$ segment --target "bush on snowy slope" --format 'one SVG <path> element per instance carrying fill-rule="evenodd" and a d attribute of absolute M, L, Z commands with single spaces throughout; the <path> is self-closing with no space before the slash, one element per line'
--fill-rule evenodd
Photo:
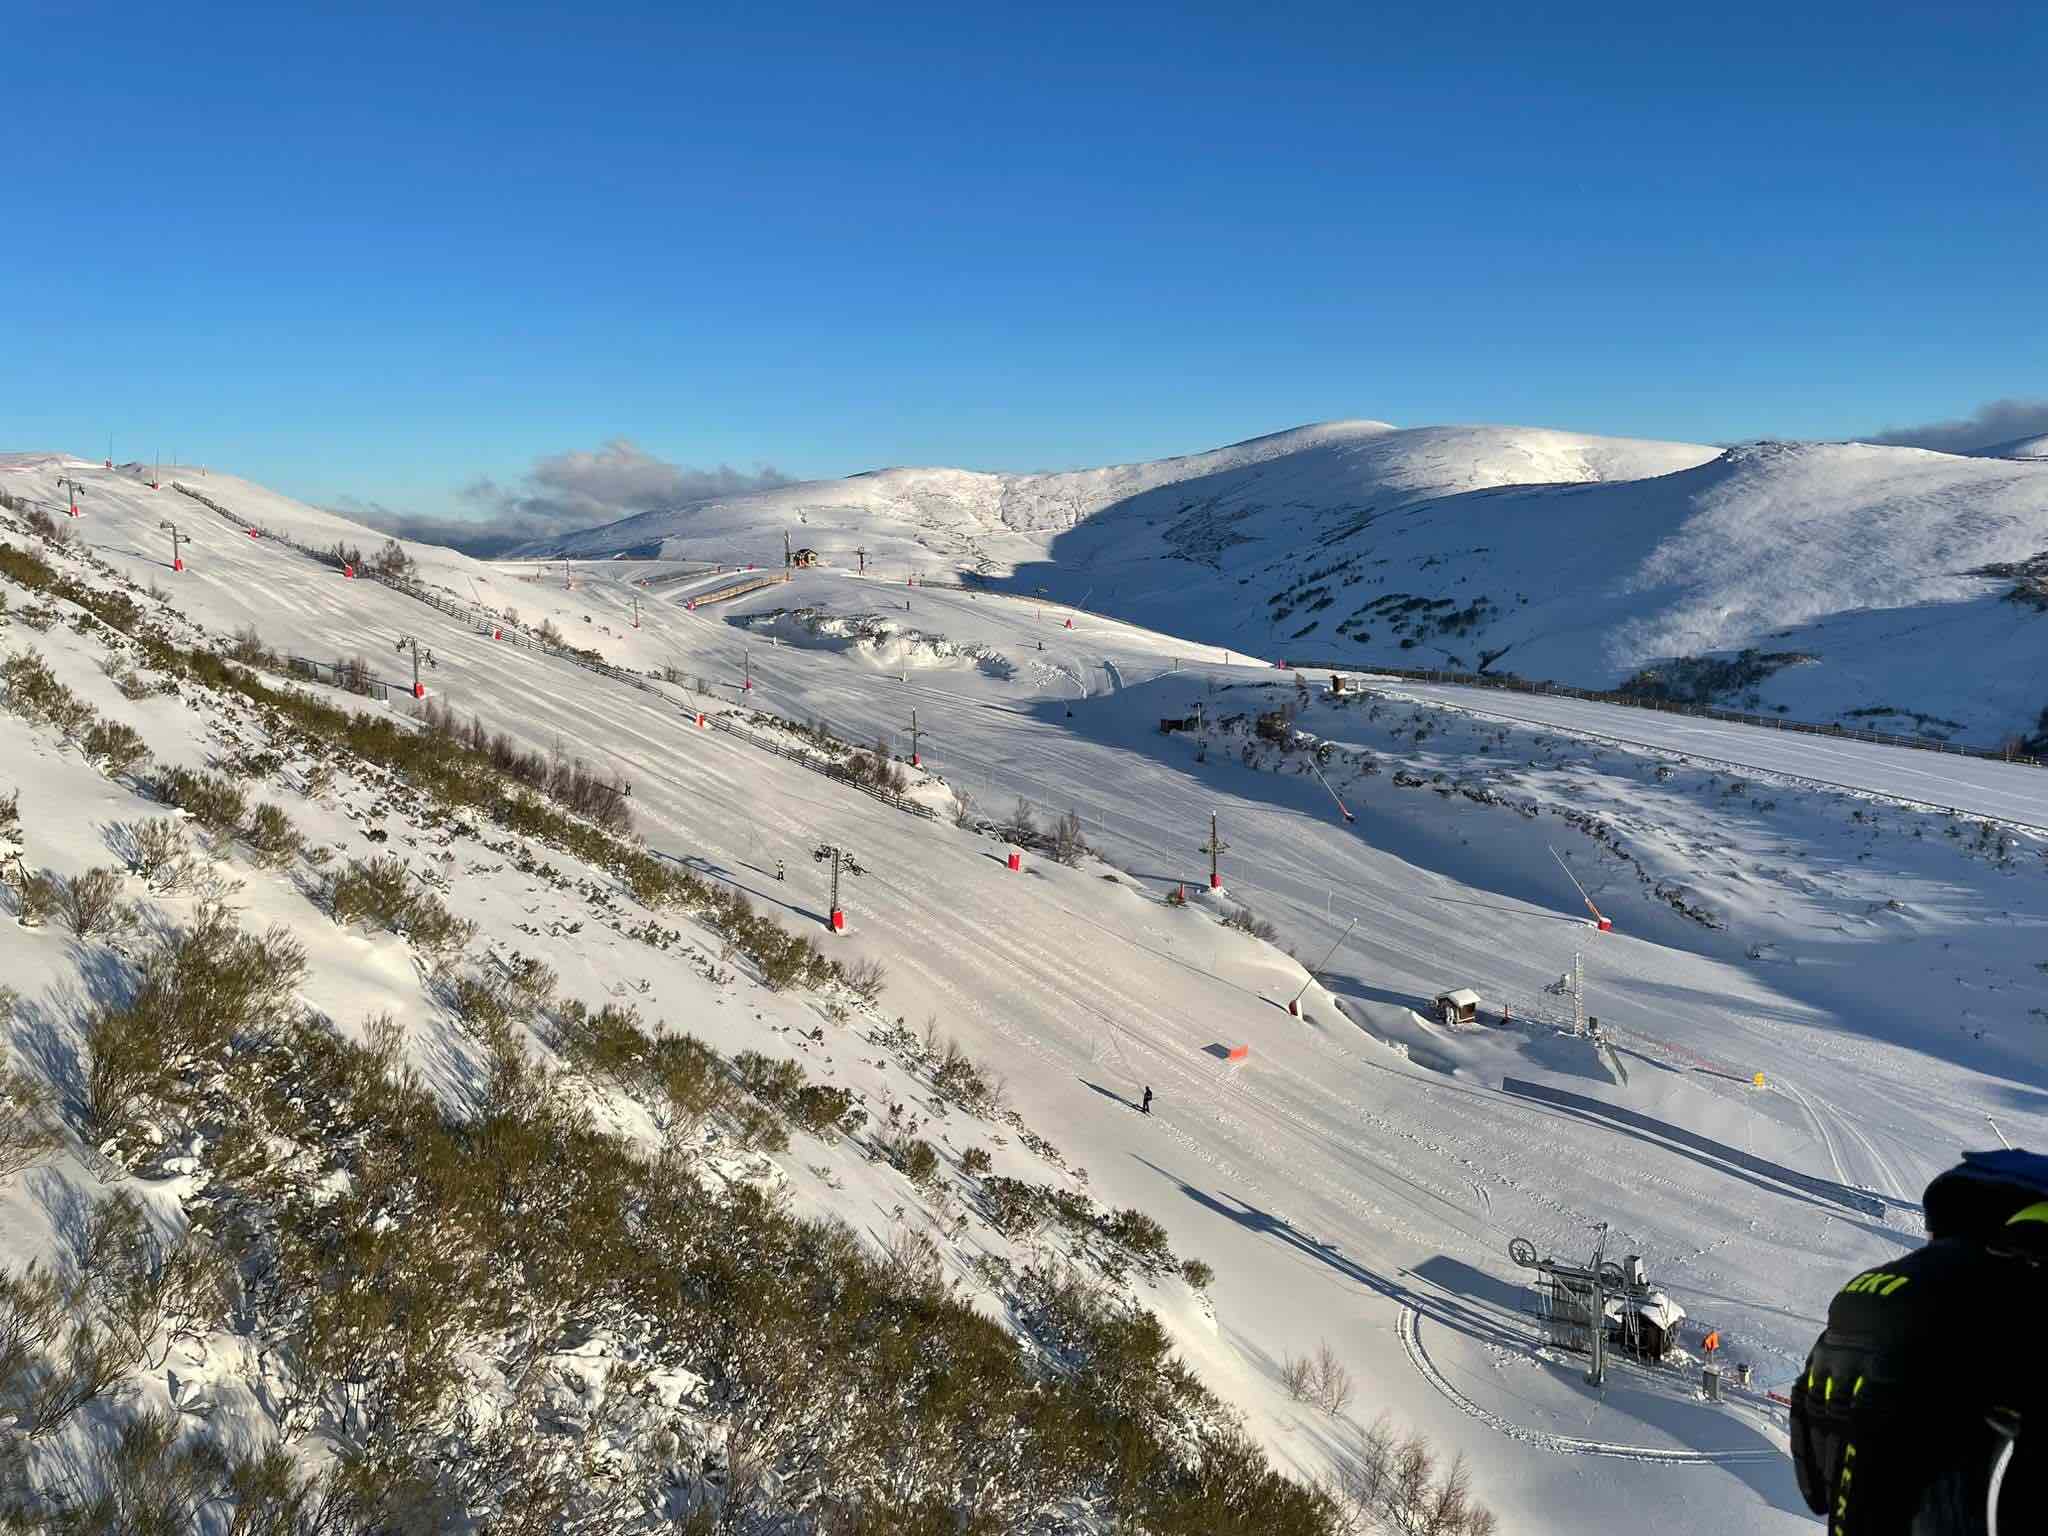
<path fill-rule="evenodd" d="M 57 1480 L 5 1479 L 0 1527 L 84 1529 L 169 1498 L 155 1527 L 182 1536 L 224 1524 L 288 1529 L 312 1508 L 335 1534 L 419 1525 L 600 1530 L 671 1528 L 691 1516 L 759 1530 L 948 1530 L 975 1519 L 995 1527 L 1280 1533 L 1339 1529 L 1337 1500 L 1281 1479 L 1169 1350 L 1156 1319 L 1109 1292 L 1060 1293 L 1057 1356 L 1032 1355 L 937 1283 L 938 1265 L 871 1256 L 844 1227 L 793 1218 L 771 1194 L 674 1138 L 652 1150 L 599 1127 L 585 1067 L 671 1106 L 655 1123 L 675 1126 L 692 1112 L 749 1146 L 775 1146 L 783 1112 L 830 1136 L 848 1129 L 839 1096 L 769 1063 L 745 1066 L 669 1036 L 635 1045 L 632 1010 L 606 1005 L 580 1035 L 545 966 L 450 985 L 482 1063 L 451 1110 L 400 1067 L 396 1029 L 374 1024 L 356 1046 L 303 1012 L 276 1018 L 246 983 L 250 941 L 270 974 L 294 970 L 265 940 L 209 929 L 203 950 L 229 969 L 213 979 L 184 950 L 212 907 L 143 963 L 130 1008 L 89 1034 L 88 1053 L 106 1091 L 107 1156 L 149 1177 L 186 1219 L 199 1264 L 230 1263 L 233 1283 L 159 1315 L 130 1302 L 126 1281 L 74 1299 L 67 1337 L 93 1342 L 103 1297 L 121 1318 L 160 1316 L 141 1359 L 200 1332 L 250 1361 L 265 1340 L 256 1425 L 319 1448 L 330 1469 L 313 1480 L 284 1453 L 239 1458 L 172 1417 L 136 1415 Z M 345 713 L 158 635 L 152 655 L 180 670 L 193 705 L 230 700 L 296 763 L 318 755 L 439 828 L 486 820 L 614 872 L 663 904 L 709 912 L 764 971 L 832 983 L 840 970 L 751 910 L 619 838 L 522 794 L 457 744 L 399 730 L 365 730 L 359 752 Z M 1163 1232 L 1139 1211 L 1100 1213 L 1074 1190 L 1053 1190 L 1048 1208 L 1114 1263 L 1171 1267 Z M 130 1381 L 123 1357 L 58 1341 L 29 1366 L 32 1379 L 100 1396 Z M 113 1224 L 108 1271 L 156 1276 L 167 1266 L 121 1238 Z M 520 1027 L 561 1027 L 567 1074 L 534 1060 Z M 554 871 L 515 838 L 485 845 L 550 883 L 597 883 Z M 908 1137 L 904 1171 L 943 1183 L 937 1149 Z M 73 1131 L 93 1129 L 93 1094 L 65 1099 Z M 1045 1313 L 1023 1282 L 1005 1295 L 1020 1315 Z M 187 1005 L 217 995 L 232 1004 L 225 1019 Z M 445 782 L 466 798 L 416 795 Z"/>
<path fill-rule="evenodd" d="M 1076 1503 L 1138 1530 L 1304 1532 L 1331 1530 L 1325 1498 L 1275 1475 L 1172 1353 L 1151 1316 L 1071 1280 L 1022 1287 L 1019 1301 L 1060 1348 L 1055 1369 L 1036 1367 L 1000 1327 L 832 1225 L 792 1218 L 748 1183 L 718 1188 L 680 1142 L 655 1155 L 594 1128 L 557 1079 L 499 1030 L 470 1116 L 453 1117 L 397 1065 L 397 1031 L 380 1026 L 363 1046 L 344 1041 L 289 1002 L 304 960 L 284 935 L 249 936 L 216 907 L 146 960 L 136 1001 L 100 1012 L 87 1031 L 88 1100 L 66 1112 L 136 1171 L 159 1174 L 173 1153 L 190 1175 L 185 1229 L 161 1240 L 117 1197 L 94 1209 L 76 1288 L 26 1269 L 0 1275 L 0 1317 L 21 1320 L 1 1385 L 29 1430 L 20 1458 L 181 1338 L 245 1335 L 269 1340 L 290 1433 L 315 1433 L 338 1453 L 316 1485 L 339 1533 L 369 1532 L 433 1508 L 436 1526 L 552 1513 L 539 1529 L 635 1529 L 703 1502 L 730 1528 L 921 1529 L 955 1511 L 1020 1530 Z M 91 1468 L 119 1502 L 211 1465 L 186 1514 L 157 1528 L 196 1532 L 202 1510 L 234 1510 L 243 1529 L 277 1513 L 283 1496 L 226 1475 L 232 1455 L 170 1433 Z M 567 1417 L 518 1385 L 530 1368 L 596 1325 L 619 1353 L 604 1378 L 605 1411 Z M 81 1519 L 105 1489 L 30 1478 L 0 1488 L 0 1507 L 22 1529 Z M 709 1055 L 719 1070 L 780 1099 L 802 1097 L 773 1066 Z M 1107 1230 L 1138 1254 L 1160 1247 L 1160 1233 L 1126 1211 Z M 633 1387 L 656 1367 L 695 1384 L 672 1402 Z M 494 1417 L 468 1411 L 480 1368 L 504 1390 Z M 584 1020 L 588 1039 L 620 1038 L 632 1021 L 603 1009 Z M 912 1176 L 936 1175 L 929 1146 L 914 1142 L 904 1156 Z"/>

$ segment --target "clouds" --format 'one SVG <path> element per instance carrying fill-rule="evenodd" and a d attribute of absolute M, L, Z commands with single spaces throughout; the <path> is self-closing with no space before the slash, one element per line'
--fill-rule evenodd
<path fill-rule="evenodd" d="M 1889 427 L 1867 439 L 1872 443 L 1921 447 L 1949 453 L 1965 453 L 2018 439 L 2048 434 L 2048 398 L 2009 398 L 1988 402 L 1966 418 L 1902 427 Z"/>
<path fill-rule="evenodd" d="M 725 465 L 707 468 L 678 465 L 649 453 L 627 438 L 614 438 L 595 450 L 565 452 L 540 458 L 521 482 L 507 486 L 486 475 L 459 490 L 458 497 L 471 510 L 464 515 L 440 517 L 405 514 L 375 503 L 345 502 L 334 509 L 408 538 L 452 547 L 484 558 L 531 541 L 605 524 L 637 513 L 791 483 L 793 478 L 767 465 L 747 473 Z"/>

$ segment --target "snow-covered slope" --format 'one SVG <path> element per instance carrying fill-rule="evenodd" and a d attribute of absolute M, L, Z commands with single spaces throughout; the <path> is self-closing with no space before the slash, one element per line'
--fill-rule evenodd
<path fill-rule="evenodd" d="M 778 562 L 783 533 L 835 563 L 902 570 L 978 570 L 1001 586 L 1047 594 L 1156 628 L 1267 656 L 1497 672 L 1609 688 L 1650 669 L 1678 696 L 1985 743 L 2032 732 L 2048 696 L 2038 665 L 2048 623 L 2041 606 L 2013 600 L 2012 567 L 2048 551 L 2048 462 L 2018 457 L 2040 443 L 2003 444 L 2000 458 L 1858 444 L 1753 444 L 1727 450 L 1504 427 L 1396 428 L 1352 422 L 1307 428 L 1207 455 L 1079 475 L 1020 477 L 904 469 L 648 514 L 568 541 L 576 554 L 686 554 Z M 1710 670 L 1752 648 L 1775 657 Z"/>
<path fill-rule="evenodd" d="M 428 582 L 559 627 L 621 668 L 682 678 L 641 689 L 493 639 L 489 628 L 319 565 L 180 496 L 86 468 L 84 517 L 67 529 L 99 558 L 222 634 L 250 625 L 270 648 L 323 660 L 357 654 L 402 685 L 395 636 L 431 645 L 430 695 L 530 748 L 577 753 L 632 780 L 631 808 L 650 849 L 748 896 L 792 929 L 888 967 L 888 1014 L 938 1022 L 1008 1080 L 1011 1103 L 1103 1202 L 1143 1209 L 1216 1271 L 1207 1308 L 1166 1286 L 1144 1293 L 1181 1352 L 1286 1466 L 1322 1473 L 1380 1411 L 1463 1453 L 1507 1529 L 1800 1532 L 1812 1528 L 1785 1461 L 1782 1413 L 1763 1392 L 1790 1380 L 1839 1281 L 1913 1243 L 1923 1182 L 1997 1122 L 2022 1143 L 2048 1136 L 2040 939 L 2048 927 L 2035 835 L 1898 802 L 2026 809 L 2007 781 L 1941 786 L 1942 756 L 1815 742 L 1817 789 L 1786 776 L 1805 742 L 1772 736 L 1767 772 L 1744 766 L 1756 731 L 1699 721 L 1680 750 L 1637 752 L 1583 739 L 1601 705 L 1557 723 L 1511 724 L 1387 687 L 1341 699 L 1195 643 L 1199 603 L 1177 633 L 980 594 L 812 571 L 721 608 L 685 608 L 702 579 L 633 560 L 538 573 L 413 547 Z M 1758 1377 L 1719 1406 L 1697 1399 L 1695 1360 L 1657 1371 L 1619 1363 L 1603 1392 L 1584 1386 L 1582 1360 L 1541 1344 L 1510 1239 L 1582 1260 L 1599 1221 Z M 906 814 L 693 721 L 734 704 L 744 677 L 757 707 L 903 750 L 914 710 L 925 763 L 999 817 L 1025 796 L 1040 822 L 1074 811 L 1103 860 L 1068 869 L 1033 855 L 1010 873 L 999 840 Z M 592 992 L 648 983 L 647 1014 L 792 1055 L 802 1017 L 693 979 L 608 927 L 575 935 L 497 855 L 474 854 L 474 916 Z M 1621 487 L 1470 490 L 1510 450 L 1548 473 L 1651 472 L 1671 450 L 1502 441 L 1478 457 L 1378 430 L 1217 474 L 1281 482 L 1304 457 L 1413 486 L 1524 507 L 1525 521 Z M 72 786 L 59 746 L 5 739 L 61 873 L 94 860 L 98 825 L 124 813 Z M 380 978 L 360 1005 L 392 1008 L 447 1073 L 449 1024 L 387 937 L 324 951 L 320 995 L 341 1011 L 354 967 Z M 806 1210 L 832 1208 L 881 1238 L 897 1201 L 928 1217 L 886 1172 L 804 1147 L 782 1163 Z M 305 543 L 379 543 L 381 536 L 214 473 L 205 494 Z M 1358 1378 L 1358 1401 L 1336 1416 L 1288 1399 L 1279 1364 L 1326 1340 Z M 824 1053 L 860 1089 L 931 1110 L 932 1089 L 825 1019 Z M 961 1173 L 961 1229 L 931 1218 L 954 1274 L 994 1316 L 1003 1306 L 975 1261 L 993 1251 Z M 812 848 L 829 839 L 860 855 L 847 935 L 828 937 Z M 1559 1031 L 1572 1009 L 1553 987 L 1581 951 L 1611 1050 Z M 1705 451 L 1635 489 L 1736 484 L 1753 458 Z M 67 1029 L 63 939 L 43 937 L 37 1023 Z M 1487 1027 L 1455 1031 L 1424 1019 L 1434 994 L 1464 984 L 1486 999 Z M 1244 905 L 1319 972 L 1214 921 Z M 50 508 L 57 469 L 0 470 L 0 488 Z M 1551 856 L 1555 846 L 1617 927 L 1596 936 Z M 9 1230 L 49 1232 L 48 1211 L 10 1184 Z M 124 706 L 84 655 L 65 674 L 111 713 Z M 993 1148 L 998 1173 L 1046 1176 L 1022 1138 Z M 630 928 L 650 919 L 625 890 L 578 869 Z M 1205 897 L 1210 814 L 1226 840 L 1223 896 Z M 162 517 L 187 528 L 186 571 L 170 573 Z M 274 879 L 251 902 L 266 921 L 297 899 Z M 1660 545 L 1608 513 L 1639 568 Z M 366 826 L 334 812 L 320 835 L 361 839 Z M 1308 762 L 1320 768 L 1358 820 L 1344 823 Z M 1199 734 L 1160 733 L 1201 706 Z M 57 624 L 36 645 L 87 644 Z"/>
<path fill-rule="evenodd" d="M 2033 458 L 2048 458 L 2048 434 L 2039 434 L 2009 440 L 1972 450 L 1972 456 L 2024 459 Z"/>
<path fill-rule="evenodd" d="M 1059 473 L 1005 474 L 945 468 L 887 468 L 832 481 L 806 482 L 647 512 L 586 532 L 546 539 L 510 552 L 512 557 L 604 558 L 612 556 L 759 559 L 786 534 L 795 545 L 818 547 L 838 562 L 851 564 L 855 546 L 865 543 L 873 565 L 923 569 L 1022 558 L 1039 546 L 1010 536 L 1063 530 L 1119 501 L 1157 487 L 1274 460 L 1319 447 L 1370 440 L 1395 430 L 1382 422 L 1346 421 L 1307 426 L 1200 453 L 1151 462 Z"/>

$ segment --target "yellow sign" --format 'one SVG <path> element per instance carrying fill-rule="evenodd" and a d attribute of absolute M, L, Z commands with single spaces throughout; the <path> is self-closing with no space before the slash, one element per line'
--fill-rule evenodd
<path fill-rule="evenodd" d="M 1766 1085 L 1766 1080 L 1765 1075 L 1762 1071 L 1758 1071 L 1753 1078 L 1753 1083 L 1756 1088 L 1763 1089 Z"/>

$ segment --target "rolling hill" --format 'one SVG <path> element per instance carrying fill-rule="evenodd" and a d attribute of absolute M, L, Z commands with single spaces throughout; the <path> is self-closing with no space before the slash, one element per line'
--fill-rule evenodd
<path fill-rule="evenodd" d="M 2040 664 L 2042 610 L 2025 591 L 2024 564 L 2048 549 L 2048 461 L 1963 455 L 1860 444 L 1756 443 L 1725 449 L 1508 427 L 1395 428 L 1373 421 L 1309 426 L 1202 455 L 1072 474 L 1012 476 L 937 469 L 894 469 L 650 512 L 522 553 L 778 560 L 783 534 L 835 564 L 863 563 L 885 575 L 963 573 L 1268 659 L 1485 670 L 1604 688 L 1638 677 L 1674 696 L 1982 743 L 2033 732 L 2048 695 Z"/>

